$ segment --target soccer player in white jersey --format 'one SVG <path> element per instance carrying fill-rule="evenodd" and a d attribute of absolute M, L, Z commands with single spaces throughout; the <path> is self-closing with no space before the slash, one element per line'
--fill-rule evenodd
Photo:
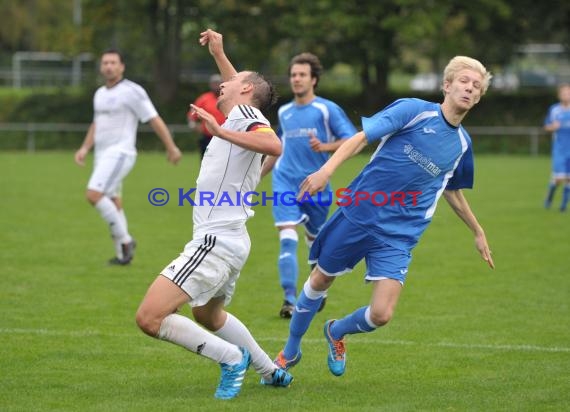
<path fill-rule="evenodd" d="M 559 85 L 558 90 L 558 94 L 559 102 L 550 106 L 544 122 L 544 129 L 552 134 L 552 174 L 547 196 L 545 203 L 545 208 L 550 208 L 556 189 L 559 185 L 563 185 L 563 195 L 559 210 L 565 213 L 570 197 L 570 84 L 564 83 Z"/>
<path fill-rule="evenodd" d="M 99 88 L 94 95 L 94 118 L 89 128 L 83 143 L 75 155 L 75 162 L 81 166 L 85 166 L 85 159 L 92 146 L 95 152 L 94 169 L 87 186 L 86 198 L 97 210 L 109 226 L 115 248 L 116 256 L 109 261 L 110 264 L 126 265 L 130 263 L 133 257 L 135 242 L 129 232 L 121 196 L 122 182 L 134 166 L 136 158 L 136 135 L 139 122 L 148 122 L 166 147 L 168 160 L 174 164 L 180 160 L 181 154 L 164 122 L 157 112 L 146 92 L 141 86 L 123 77 L 125 66 L 120 52 L 116 50 L 107 50 L 101 55 L 100 72 L 105 80 L 105 85 Z"/>
<path fill-rule="evenodd" d="M 193 238 L 185 247 L 181 255 L 167 265 L 149 288 L 137 312 L 137 324 L 148 335 L 174 343 L 220 364 L 223 372 L 214 397 L 221 399 L 231 399 L 238 395 L 247 369 L 250 363 L 260 375 L 262 384 L 285 387 L 291 383 L 292 377 L 285 371 L 276 367 L 270 358 L 261 348 L 243 323 L 224 309 L 233 295 L 238 277 L 250 251 L 250 242 L 245 221 L 254 214 L 250 206 L 251 199 L 238 205 L 235 197 L 254 190 L 259 181 L 263 155 L 280 155 L 281 143 L 261 111 L 267 109 L 276 100 L 273 88 L 260 74 L 249 71 L 237 72 L 224 53 L 222 35 L 209 29 L 201 34 L 200 44 L 207 45 L 220 71 L 223 81 L 218 99 L 218 109 L 228 117 L 222 126 L 204 109 L 191 105 L 197 116 L 206 123 L 213 136 L 203 158 L 197 184 L 193 214 Z M 178 308 L 189 302 L 195 320 L 208 330 L 202 328 L 189 318 L 176 313 Z M 202 194 L 216 193 L 216 198 L 211 201 L 201 202 Z M 226 196 L 235 202 L 222 201 Z"/>
<path fill-rule="evenodd" d="M 324 294 L 337 277 L 351 270 L 364 257 L 366 264 L 365 280 L 373 285 L 371 302 L 338 320 L 328 320 L 324 326 L 324 333 L 328 346 L 328 368 L 336 377 L 344 374 L 346 365 L 345 335 L 371 332 L 388 323 L 392 316 L 407 274 L 412 250 L 432 219 L 438 200 L 442 194 L 455 212 L 465 223 L 473 233 L 477 250 L 490 267 L 494 265 L 483 228 L 479 224 L 462 192 L 462 188 L 471 188 L 473 183 L 473 163 L 470 138 L 460 122 L 488 89 L 491 75 L 479 61 L 465 56 L 457 56 L 450 61 L 444 71 L 443 89 L 444 99 L 442 104 L 409 98 L 398 100 L 370 118 L 362 118 L 363 130 L 345 142 L 319 171 L 307 177 L 300 188 L 301 195 L 322 190 L 337 167 L 347 159 L 361 151 L 368 143 L 379 142 L 378 147 L 365 167 L 338 199 L 339 208 L 327 222 L 317 237 L 310 252 L 310 258 L 316 265 L 298 298 L 290 325 L 289 337 L 285 346 L 274 361 L 282 368 L 289 368 L 299 362 L 301 355 L 301 340 L 315 315 Z"/>
<path fill-rule="evenodd" d="M 283 153 L 279 158 L 267 157 L 262 170 L 262 177 L 272 169 L 272 189 L 275 194 L 287 194 L 294 199 L 300 184 L 306 176 L 316 171 L 328 160 L 330 152 L 334 152 L 345 140 L 356 133 L 356 129 L 342 109 L 335 103 L 329 100 L 315 95 L 322 70 L 322 66 L 317 56 L 310 53 L 302 53 L 292 58 L 289 65 L 289 83 L 295 99 L 279 108 L 278 112 L 280 136 L 283 144 Z M 323 194 L 314 197 L 313 201 L 308 201 L 297 204 L 274 202 L 272 208 L 275 225 L 279 231 L 280 247 L 278 262 L 278 270 L 284 299 L 279 315 L 284 318 L 291 318 L 297 294 L 298 268 L 297 255 L 298 235 L 296 227 L 303 223 L 306 244 L 310 248 L 316 236 L 326 220 L 332 202 L 331 187 L 327 185 Z M 319 311 L 323 308 L 325 299 L 323 299 Z"/>

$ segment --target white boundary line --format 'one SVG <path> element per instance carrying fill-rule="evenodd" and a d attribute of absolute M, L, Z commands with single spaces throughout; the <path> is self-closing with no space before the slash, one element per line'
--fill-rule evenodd
<path fill-rule="evenodd" d="M 453 342 L 443 342 L 427 343 L 415 341 L 372 339 L 368 338 L 364 339 L 356 337 L 348 337 L 348 344 L 372 344 L 402 346 L 416 346 L 446 348 L 459 349 L 476 349 L 515 352 L 534 352 L 557 353 L 570 353 L 570 347 L 553 347 L 530 345 L 525 344 L 521 345 L 501 344 L 465 344 Z M 74 331 L 43 329 L 7 328 L 0 328 L 0 335 L 34 335 L 55 336 L 78 337 L 93 337 L 97 336 L 138 338 L 144 334 L 124 334 L 108 333 L 97 330 L 90 330 L 90 329 Z M 255 337 L 260 342 L 278 342 L 285 343 L 286 337 Z M 324 339 L 307 338 L 302 341 L 308 343 L 323 343 Z"/>

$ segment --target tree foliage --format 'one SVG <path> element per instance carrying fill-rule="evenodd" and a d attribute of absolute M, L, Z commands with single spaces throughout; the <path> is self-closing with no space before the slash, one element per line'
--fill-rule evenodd
<path fill-rule="evenodd" d="M 181 0 L 83 0 L 54 2 L 50 0 L 1 0 L 0 7 L 5 22 L 0 26 L 0 51 L 5 56 L 18 50 L 57 51 L 71 55 L 88 51 L 96 55 L 108 47 L 119 47 L 126 55 L 130 75 L 142 78 L 151 76 L 162 100 L 170 100 L 178 89 L 178 83 L 187 73 L 212 70 L 213 66 L 207 52 L 198 45 L 197 38 L 203 29 L 210 27 L 223 32 L 227 51 L 238 68 L 252 68 L 268 73 L 285 75 L 286 64 L 295 53 L 311 51 L 320 56 L 326 68 L 342 61 L 351 66 L 359 76 L 367 99 L 373 101 L 386 92 L 389 74 L 394 70 L 407 71 L 427 70 L 440 71 L 449 58 L 459 54 L 471 55 L 491 66 L 508 63 L 515 46 L 529 42 L 555 42 L 569 45 L 570 3 L 562 2 L 553 7 L 549 2 L 538 3 L 527 0 L 481 0 L 473 3 L 454 0 L 363 0 L 356 2 L 341 0 L 317 0 L 295 3 L 283 0 L 200 0 L 193 2 Z M 81 22 L 73 20 L 74 7 L 81 5 Z"/>

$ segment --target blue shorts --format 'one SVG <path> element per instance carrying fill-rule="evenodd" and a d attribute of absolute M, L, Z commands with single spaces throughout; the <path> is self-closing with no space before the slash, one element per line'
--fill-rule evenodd
<path fill-rule="evenodd" d="M 358 262 L 365 259 L 367 269 L 365 275 L 366 280 L 394 279 L 404 284 L 411 259 L 411 255 L 409 251 L 396 248 L 390 245 L 375 235 L 372 235 L 360 227 L 352 224 L 338 208 L 324 226 L 312 245 L 309 257 L 309 263 L 316 263 L 323 273 L 329 276 L 338 276 L 351 271 Z"/>
<path fill-rule="evenodd" d="M 554 178 L 561 178 L 570 177 L 570 155 L 565 153 L 553 152 L 552 159 L 552 174 Z"/>
<path fill-rule="evenodd" d="M 319 233 L 327 218 L 333 199 L 333 197 L 329 187 L 323 192 L 313 196 L 311 200 L 305 201 L 300 203 L 295 201 L 299 188 L 299 184 L 292 180 L 286 178 L 280 174 L 274 172 L 272 175 L 272 186 L 276 200 L 273 201 L 272 212 L 276 226 L 297 225 L 303 223 L 308 234 L 315 236 Z"/>

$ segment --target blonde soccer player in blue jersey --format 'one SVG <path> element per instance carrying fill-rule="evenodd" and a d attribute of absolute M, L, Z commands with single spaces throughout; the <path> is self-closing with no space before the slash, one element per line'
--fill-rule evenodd
<path fill-rule="evenodd" d="M 346 160 L 358 153 L 369 143 L 377 143 L 378 147 L 362 170 L 344 192 L 338 208 L 319 233 L 310 251 L 310 261 L 317 264 L 298 297 L 290 324 L 288 341 L 275 360 L 276 365 L 288 369 L 301 360 L 301 341 L 316 313 L 324 295 L 337 277 L 349 272 L 364 258 L 366 265 L 365 279 L 372 287 L 370 302 L 343 317 L 326 321 L 323 330 L 328 349 L 327 362 L 330 372 L 336 376 L 344 375 L 346 366 L 345 335 L 369 333 L 387 324 L 391 319 L 407 276 L 413 249 L 432 220 L 438 200 L 443 196 L 474 236 L 476 248 L 490 267 L 494 265 L 484 231 L 472 211 L 461 190 L 473 187 L 474 174 L 471 138 L 461 123 L 471 108 L 477 104 L 488 88 L 491 75 L 479 61 L 465 56 L 457 56 L 450 61 L 444 71 L 443 91 L 444 99 L 442 103 L 429 102 L 420 99 L 408 98 L 398 100 L 369 118 L 362 118 L 362 130 L 345 142 L 323 166 L 304 180 L 300 188 L 300 196 L 322 190 L 335 170 Z"/>

